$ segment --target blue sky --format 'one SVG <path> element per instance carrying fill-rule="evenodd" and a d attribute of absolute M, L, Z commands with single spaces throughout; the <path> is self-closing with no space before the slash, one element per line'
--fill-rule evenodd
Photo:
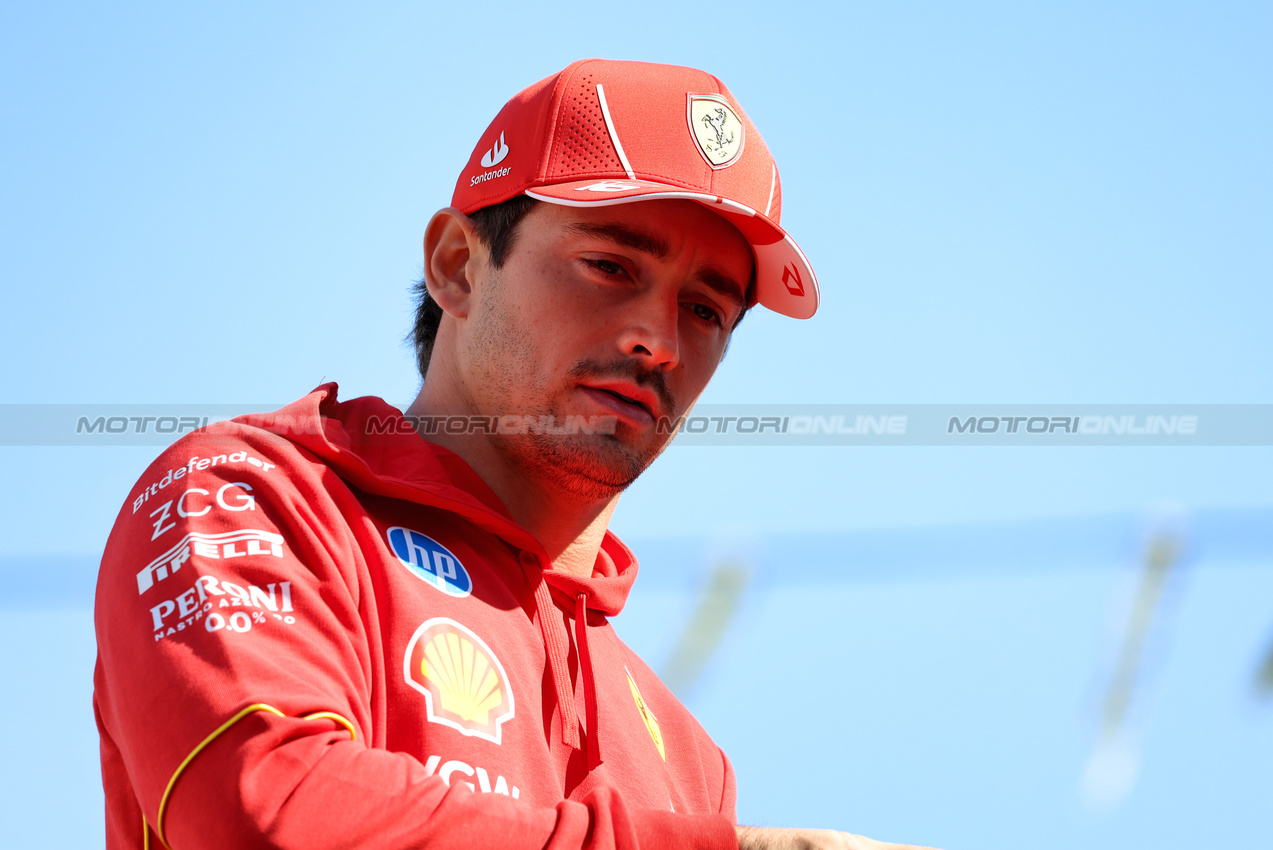
<path fill-rule="evenodd" d="M 418 388 L 404 339 L 424 226 L 501 103 L 522 87 L 587 54 L 696 65 L 720 75 L 747 109 L 783 170 L 784 223 L 817 268 L 825 301 L 806 324 L 759 312 L 744 323 L 704 403 L 1273 404 L 1273 196 L 1270 10 L 1266 4 L 732 4 L 595 5 L 233 4 L 177 9 L 165 4 L 52 3 L 0 9 L 0 265 L 7 305 L 0 317 L 4 403 L 224 403 L 264 408 L 285 404 L 325 380 L 405 406 Z M 1126 846 L 1170 814 L 1188 835 L 1219 829 L 1270 838 L 1248 789 L 1268 786 L 1273 720 L 1240 687 L 1273 630 L 1271 447 L 948 448 L 839 446 L 811 448 L 675 447 L 623 498 L 613 528 L 645 550 L 649 604 L 635 598 L 627 630 L 654 659 L 670 645 L 661 612 L 687 610 L 711 552 L 751 551 L 761 576 L 691 704 L 736 756 L 744 815 L 769 822 L 810 822 L 947 846 L 1014 846 L 1043 823 L 1090 846 Z M 1135 545 L 1121 541 L 1166 502 L 1197 518 L 1200 537 L 1176 610 L 1147 717 L 1143 780 L 1119 810 L 1097 816 L 1075 796 L 1110 615 L 1135 575 Z M 129 488 L 157 448 L 1 447 L 0 572 L 17 576 L 42 563 L 92 563 Z M 787 753 L 758 752 L 728 704 L 746 690 L 747 661 L 777 663 L 794 648 L 874 694 L 905 695 L 906 711 L 858 710 L 827 739 L 796 737 Z M 30 646 L 36 622 L 60 623 L 43 659 L 82 666 L 60 677 L 7 647 L 2 669 L 21 689 L 86 706 L 82 659 L 93 655 L 83 587 L 60 599 L 11 596 L 0 609 L 6 647 Z M 970 545 L 1041 528 L 1091 538 L 1067 564 L 1039 553 L 981 570 Z M 977 752 L 1020 751 L 1037 716 L 1039 784 L 1012 786 L 1014 804 L 986 808 L 1012 759 L 961 775 Z M 94 824 L 93 755 L 80 748 L 73 807 Z M 1190 762 L 1233 790 L 1225 809 L 1188 778 Z M 860 623 L 842 630 L 795 627 L 805 611 Z M 978 692 L 1018 709 L 1012 718 L 974 709 Z M 909 623 L 871 643 L 880 611 Z M 783 797 L 774 779 L 796 775 L 812 793 Z M 932 646 L 950 647 L 959 664 L 921 664 Z M 880 782 L 845 779 L 850 760 Z M 817 583 L 791 583 L 813 557 Z M 911 554 L 884 566 L 891 539 Z M 1215 701 L 1171 702 L 1213 687 Z M 812 541 L 797 559 L 781 557 L 799 539 Z M 836 787 L 862 804 L 833 806 Z"/>

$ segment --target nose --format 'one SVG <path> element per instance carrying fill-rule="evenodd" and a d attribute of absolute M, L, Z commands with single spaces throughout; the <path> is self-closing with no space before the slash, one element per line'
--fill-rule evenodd
<path fill-rule="evenodd" d="M 679 303 L 666 303 L 663 299 L 645 298 L 632 305 L 619 340 L 620 347 L 625 355 L 639 359 L 647 368 L 660 371 L 671 371 L 679 362 L 678 331 Z"/>

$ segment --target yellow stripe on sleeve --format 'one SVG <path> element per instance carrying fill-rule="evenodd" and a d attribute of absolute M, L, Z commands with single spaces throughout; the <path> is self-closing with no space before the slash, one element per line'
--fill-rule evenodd
<path fill-rule="evenodd" d="M 158 838 L 166 849 L 168 845 L 163 830 L 163 823 L 166 807 L 176 782 L 184 770 L 198 754 L 238 721 L 251 714 L 260 711 L 265 711 L 284 718 L 289 717 L 278 709 L 266 704 L 253 704 L 242 709 L 211 733 L 190 752 L 173 773 L 162 796 L 158 810 L 155 831 Z M 303 716 L 304 720 L 329 719 L 344 727 L 349 733 L 352 740 L 357 740 L 355 727 L 348 719 L 334 712 L 322 711 Z M 148 850 L 148 832 L 144 832 L 145 840 L 144 850 Z"/>
<path fill-rule="evenodd" d="M 336 713 L 325 711 L 320 711 L 305 716 L 301 719 L 309 720 L 320 719 L 329 719 L 344 727 L 349 733 L 351 737 L 351 741 L 356 741 L 357 737 L 356 730 L 351 721 Z"/>

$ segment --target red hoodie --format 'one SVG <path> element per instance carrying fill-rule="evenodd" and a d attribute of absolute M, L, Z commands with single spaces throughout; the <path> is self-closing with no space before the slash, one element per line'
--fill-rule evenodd
<path fill-rule="evenodd" d="M 94 702 L 101 739 L 108 847 L 236 847 L 736 848 L 734 774 L 725 756 L 686 710 L 612 630 L 607 618 L 620 612 L 638 569 L 631 551 L 607 532 L 590 579 L 554 572 L 540 543 L 511 519 L 496 496 L 458 456 L 420 438 L 399 412 L 373 397 L 338 404 L 333 383 L 274 414 L 244 417 L 180 439 L 153 463 L 118 516 L 103 557 L 95 609 L 98 648 Z"/>

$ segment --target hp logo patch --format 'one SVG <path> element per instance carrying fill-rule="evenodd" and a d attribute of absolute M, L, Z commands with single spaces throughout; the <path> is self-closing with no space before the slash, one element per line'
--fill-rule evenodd
<path fill-rule="evenodd" d="M 472 582 L 469 573 L 456 556 L 440 543 L 424 534 L 414 530 L 401 527 L 392 527 L 386 532 L 389 545 L 401 563 L 414 575 L 446 594 L 455 597 L 466 597 L 472 592 Z"/>

